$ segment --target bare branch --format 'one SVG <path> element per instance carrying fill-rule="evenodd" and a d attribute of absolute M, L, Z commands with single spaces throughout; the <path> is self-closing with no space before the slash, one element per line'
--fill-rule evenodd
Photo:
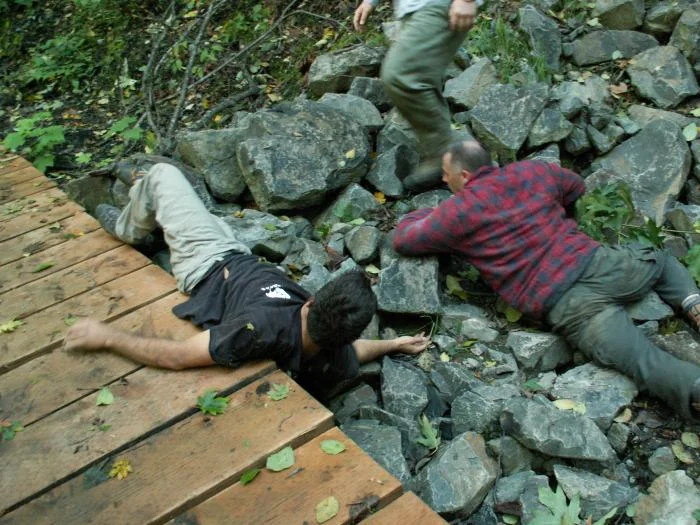
<path fill-rule="evenodd" d="M 260 90 L 245 66 L 241 70 L 247 78 L 248 84 L 248 89 L 226 98 L 207 111 L 201 118 L 190 127 L 190 130 L 197 130 L 207 125 L 212 118 L 218 113 L 235 105 L 244 99 L 257 94 Z"/>

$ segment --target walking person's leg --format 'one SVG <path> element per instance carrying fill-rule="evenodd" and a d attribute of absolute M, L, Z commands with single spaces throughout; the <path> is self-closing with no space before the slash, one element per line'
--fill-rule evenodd
<path fill-rule="evenodd" d="M 388 94 L 395 106 L 411 125 L 417 136 L 421 155 L 424 161 L 418 173 L 429 170 L 426 176 L 405 178 L 405 184 L 412 189 L 418 189 L 422 185 L 437 184 L 440 179 L 440 156 L 452 140 L 451 116 L 448 105 L 442 95 L 444 75 L 457 50 L 464 40 L 466 32 L 452 32 L 449 27 L 449 16 L 450 0 L 440 0 L 404 17 L 397 41 L 393 43 L 383 62 L 381 76 Z"/>
<path fill-rule="evenodd" d="M 226 254 L 234 250 L 249 254 L 249 249 L 237 239 L 233 231 L 224 221 L 208 212 L 180 170 L 169 164 L 160 163 L 153 166 L 129 191 L 130 202 L 121 212 L 114 228 L 116 236 L 127 243 L 137 244 L 158 226 L 162 228 L 165 240 L 170 249 L 172 270 L 181 291 L 188 292 L 194 287 L 214 263 L 223 259 Z"/>

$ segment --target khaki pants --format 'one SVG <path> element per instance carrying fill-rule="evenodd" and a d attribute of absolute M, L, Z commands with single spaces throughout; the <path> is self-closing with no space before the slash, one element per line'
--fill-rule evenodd
<path fill-rule="evenodd" d="M 613 368 L 631 377 L 639 386 L 662 399 L 686 418 L 690 418 L 690 395 L 693 384 L 700 376 L 700 367 L 672 356 L 655 345 L 633 323 L 623 308 L 624 304 L 640 300 L 651 290 L 656 291 L 663 300 L 678 310 L 687 296 L 698 292 L 695 282 L 678 260 L 665 252 L 645 247 L 603 247 L 598 248 L 581 277 L 557 302 L 547 315 L 548 322 L 570 342 L 599 364 Z"/>
<path fill-rule="evenodd" d="M 445 71 L 465 37 L 466 32 L 452 32 L 449 28 L 449 8 L 452 0 L 440 0 L 405 16 L 401 21 L 401 27 L 397 40 L 388 51 L 382 66 L 381 77 L 390 98 L 403 117 L 409 121 L 418 137 L 420 152 L 424 159 L 438 159 L 452 140 L 451 118 L 449 108 L 442 95 L 442 90 Z"/>
<path fill-rule="evenodd" d="M 232 229 L 221 219 L 209 213 L 180 170 L 172 165 L 160 163 L 155 165 L 129 190 L 130 201 L 118 218 L 115 230 L 118 237 L 125 242 L 135 244 L 141 241 L 158 226 L 162 228 L 165 240 L 170 249 L 172 270 L 180 290 L 188 294 L 215 262 L 223 260 L 228 253 L 235 250 L 244 253 L 250 253 L 249 249 L 237 239 Z"/>

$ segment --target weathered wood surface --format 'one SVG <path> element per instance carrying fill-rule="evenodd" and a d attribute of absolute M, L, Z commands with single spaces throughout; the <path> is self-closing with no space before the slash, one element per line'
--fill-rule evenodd
<path fill-rule="evenodd" d="M 355 523 L 375 509 L 383 507 L 402 493 L 401 484 L 368 456 L 350 439 L 336 427 L 327 432 L 295 450 L 295 465 L 289 469 L 281 472 L 273 472 L 263 469 L 252 483 L 246 485 L 236 484 L 175 519 L 171 525 L 183 525 L 194 523 L 201 525 L 213 525 L 224 523 L 259 525 L 316 523 L 315 508 L 321 501 L 333 495 L 339 503 L 340 510 L 330 523 L 339 524 Z M 330 439 L 340 441 L 348 448 L 338 455 L 329 455 L 322 451 L 320 442 Z"/>
<path fill-rule="evenodd" d="M 419 498 L 412 491 L 404 494 L 386 507 L 371 515 L 361 523 L 368 525 L 447 525 L 447 522 L 431 509 Z"/>
<path fill-rule="evenodd" d="M 342 509 L 330 524 L 357 522 L 362 501 L 381 507 L 400 496 L 401 486 L 336 428 L 324 435 L 345 442 L 349 450 L 335 457 L 319 452 L 320 435 L 333 426 L 333 415 L 269 361 L 252 363 L 235 370 L 214 367 L 177 372 L 147 368 L 108 352 L 66 352 L 60 345 L 74 320 L 89 316 L 141 335 L 182 340 L 199 332 L 191 323 L 177 319 L 170 310 L 186 298 L 176 290 L 174 279 L 140 254 L 107 235 L 95 220 L 56 187 L 23 159 L 0 153 L 0 323 L 19 318 L 25 323 L 9 333 L 0 333 L 0 422 L 19 421 L 25 428 L 11 440 L 0 442 L 0 523 L 160 523 L 195 516 L 203 523 L 314 523 L 314 506 L 327 495 L 337 495 Z M 248 468 L 263 466 L 267 456 L 288 444 L 296 449 L 296 467 L 278 474 L 264 471 L 252 485 L 242 486 L 237 481 Z M 416 501 L 400 498 L 374 516 L 399 516 L 397 523 L 422 515 L 421 525 L 438 522 Z M 211 389 L 231 398 L 225 415 L 206 418 L 195 407 L 198 396 Z M 135 471 L 124 481 L 105 477 L 115 459 L 128 459 Z M 291 386 L 288 398 L 274 403 L 265 393 L 273 382 Z M 96 406 L 99 390 L 106 385 L 116 397 L 110 406 Z M 38 265 L 51 262 L 50 266 L 38 272 Z M 95 473 L 106 481 L 95 485 Z M 409 511 L 396 506 L 406 500 Z"/>

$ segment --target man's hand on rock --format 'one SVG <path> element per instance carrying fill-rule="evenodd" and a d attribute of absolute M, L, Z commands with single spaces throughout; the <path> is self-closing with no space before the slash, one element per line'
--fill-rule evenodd
<path fill-rule="evenodd" d="M 430 343 L 430 338 L 426 336 L 425 336 L 423 332 L 414 336 L 402 336 L 395 339 L 396 347 L 396 352 L 413 355 L 418 354 L 425 350 Z"/>

